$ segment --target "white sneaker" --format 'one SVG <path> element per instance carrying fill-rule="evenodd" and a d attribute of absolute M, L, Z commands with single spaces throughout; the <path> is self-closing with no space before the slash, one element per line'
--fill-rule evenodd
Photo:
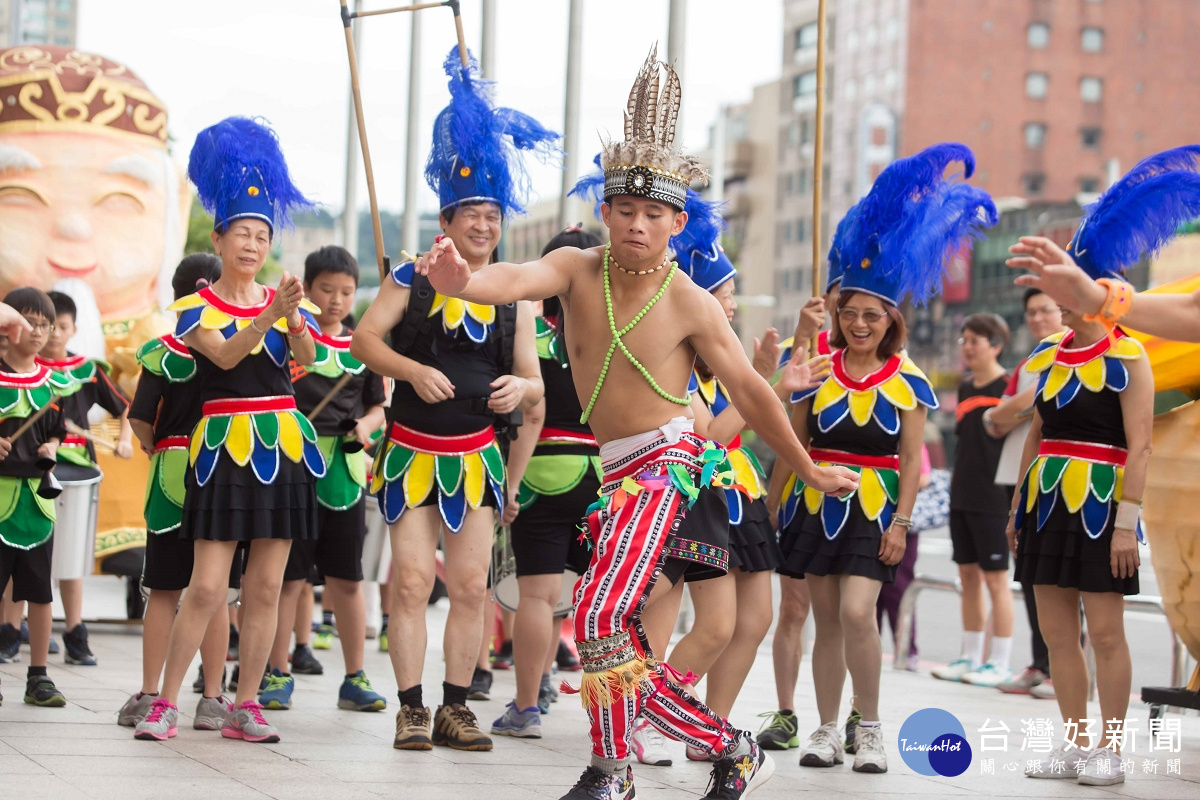
<path fill-rule="evenodd" d="M 1080 775 L 1080 769 L 1088 759 L 1089 753 L 1065 741 L 1039 761 L 1028 766 L 1025 772 L 1027 777 L 1043 779 L 1077 779 Z"/>
<path fill-rule="evenodd" d="M 988 662 L 978 669 L 962 675 L 960 679 L 962 683 L 989 688 L 995 688 L 998 684 L 1010 681 L 1013 676 L 1011 669 L 1002 668 L 995 664 Z"/>
<path fill-rule="evenodd" d="M 700 762 L 709 762 L 714 760 L 711 753 L 702 749 L 696 748 L 689 745 L 685 749 L 686 760 Z"/>
<path fill-rule="evenodd" d="M 931 675 L 937 679 L 958 682 L 962 681 L 962 676 L 977 670 L 977 666 L 968 659 L 964 658 L 960 658 L 943 667 L 935 668 L 931 670 Z"/>
<path fill-rule="evenodd" d="M 801 766 L 816 767 L 831 767 L 844 761 L 843 743 L 836 722 L 831 722 L 823 725 L 813 732 L 801 753 L 799 762 Z"/>
<path fill-rule="evenodd" d="M 666 739 L 661 733 L 647 722 L 641 722 L 635 726 L 631 736 L 631 743 L 637 758 L 641 764 L 655 766 L 671 766 L 672 760 L 666 748 Z"/>
<path fill-rule="evenodd" d="M 884 746 L 881 725 L 864 726 L 861 724 L 857 727 L 855 741 L 856 747 L 853 770 L 862 773 L 887 773 L 887 761 Z"/>
<path fill-rule="evenodd" d="M 1082 785 L 1105 786 L 1124 783 L 1125 779 L 1124 766 L 1121 757 L 1110 748 L 1102 747 L 1093 750 L 1088 756 L 1083 771 L 1078 777 L 1078 783 Z"/>

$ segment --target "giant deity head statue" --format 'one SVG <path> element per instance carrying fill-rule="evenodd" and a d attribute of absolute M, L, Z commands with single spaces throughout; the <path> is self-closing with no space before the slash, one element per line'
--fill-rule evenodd
<path fill-rule="evenodd" d="M 171 301 L 170 274 L 182 254 L 191 195 L 181 169 L 167 151 L 167 113 L 163 104 L 128 67 L 108 58 L 68 48 L 38 45 L 0 49 L 0 294 L 22 284 L 46 289 L 65 282 L 93 295 L 110 353 L 162 332 L 159 310 Z"/>

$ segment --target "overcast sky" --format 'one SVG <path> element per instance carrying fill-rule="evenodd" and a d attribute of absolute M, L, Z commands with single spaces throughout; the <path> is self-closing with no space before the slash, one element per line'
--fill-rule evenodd
<path fill-rule="evenodd" d="M 197 132 L 227 115 L 262 115 L 278 130 L 294 178 L 302 190 L 336 214 L 342 207 L 349 75 L 338 0 L 80 0 L 77 47 L 125 62 L 167 104 L 176 157 L 184 161 Z M 777 78 L 780 66 L 782 0 L 688 0 L 686 60 L 682 66 L 685 142 L 691 150 L 703 147 L 718 105 L 749 100 L 753 86 Z M 585 0 L 580 149 L 584 166 L 598 150 L 600 133 L 621 134 L 621 114 L 632 80 L 652 43 L 660 41 L 660 57 L 666 57 L 668 0 Z M 497 103 L 517 108 L 562 131 L 567 17 L 567 0 L 497 0 L 496 63 Z M 403 204 L 403 160 L 411 14 L 365 18 L 360 65 L 367 125 L 381 207 L 399 211 Z M 421 163 L 427 155 L 432 120 L 449 99 L 441 63 L 456 41 L 451 13 L 433 8 L 422 14 Z M 480 0 L 461 0 L 468 47 L 477 52 L 481 36 Z M 554 169 L 538 165 L 532 169 L 537 200 L 557 196 L 560 176 Z M 366 10 L 401 6 L 410 0 L 364 0 Z M 422 210 L 437 210 L 436 197 L 422 182 Z M 360 181 L 358 206 L 367 207 L 365 181 Z"/>

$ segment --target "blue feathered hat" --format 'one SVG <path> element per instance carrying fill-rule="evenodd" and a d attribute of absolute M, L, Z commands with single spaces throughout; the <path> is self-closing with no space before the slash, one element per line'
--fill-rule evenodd
<path fill-rule="evenodd" d="M 684 209 L 688 216 L 684 230 L 670 239 L 670 246 L 674 250 L 679 265 L 697 285 L 711 292 L 736 276 L 737 271 L 719 243 L 719 237 L 726 227 L 722 212 L 724 204 L 706 201 L 694 190 L 688 189 Z"/>
<path fill-rule="evenodd" d="M 202 205 L 214 218 L 214 229 L 221 232 L 234 220 L 248 217 L 260 219 L 268 224 L 273 234 L 278 225 L 291 227 L 291 212 L 314 207 L 292 181 L 275 132 L 265 124 L 255 119 L 233 116 L 203 130 L 198 134 L 189 156 L 188 175 L 195 186 Z"/>
<path fill-rule="evenodd" d="M 842 257 L 842 251 L 847 247 L 847 237 L 854 226 L 859 214 L 860 200 L 845 214 L 836 227 L 828 256 L 827 273 L 824 291 L 826 295 L 834 286 L 842 281 L 844 269 Z"/>
<path fill-rule="evenodd" d="M 1188 145 L 1165 151 L 1144 159 L 1084 210 L 1084 217 L 1067 249 L 1081 268 L 1094 280 L 1103 277 L 1121 279 L 1125 270 L 1145 255 L 1155 253 L 1175 236 L 1181 224 L 1200 217 L 1200 177 L 1197 173 L 1197 160 L 1200 155 L 1200 145 Z"/>
<path fill-rule="evenodd" d="M 480 79 L 477 61 L 468 53 L 469 66 L 464 69 L 456 45 L 445 59 L 444 69 L 449 78 L 450 102 L 438 115 L 434 124 L 432 148 L 425 169 L 426 182 L 438 195 L 442 211 L 459 204 L 477 201 L 497 203 L 505 216 L 522 213 L 530 188 L 530 180 L 517 151 L 534 151 L 546 156 L 559 152 L 555 142 L 561 137 L 530 116 L 510 108 L 494 108 L 490 99 L 492 83 Z"/>
<path fill-rule="evenodd" d="M 967 179 L 974 171 L 974 156 L 969 148 L 959 143 L 942 143 L 891 164 L 879 174 L 868 194 L 857 205 L 858 212 L 847 224 L 843 246 L 837 249 L 843 275 L 841 291 L 860 291 L 872 294 L 895 306 L 906 300 L 920 306 L 938 293 L 947 263 L 954 251 L 980 237 L 984 228 L 997 224 L 997 209 L 986 191 L 958 181 L 946 181 L 942 175 L 952 162 L 962 161 Z"/>

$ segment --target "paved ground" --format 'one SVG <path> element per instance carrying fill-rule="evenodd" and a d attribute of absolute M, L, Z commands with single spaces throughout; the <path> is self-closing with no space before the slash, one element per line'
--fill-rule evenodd
<path fill-rule="evenodd" d="M 328 672 L 322 677 L 299 676 L 294 709 L 268 713 L 284 738 L 275 745 L 251 745 L 190 729 L 194 695 L 184 701 L 179 737 L 168 743 L 139 742 L 115 723 L 117 709 L 140 682 L 140 629 L 94 626 L 91 641 L 102 665 L 94 668 L 68 667 L 52 656 L 50 673 L 70 701 L 65 709 L 37 709 L 20 702 L 27 653 L 20 664 L 0 665 L 6 703 L 0 710 L 0 798 L 207 800 L 406 797 L 441 798 L 557 798 L 579 777 L 588 753 L 584 712 L 573 698 L 564 697 L 544 719 L 545 739 L 536 742 L 499 739 L 494 753 L 460 753 L 440 748 L 428 754 L 392 750 L 393 709 L 372 715 L 336 709 L 340 654 L 337 649 L 319 654 Z M 1148 752 L 1146 707 L 1136 704 L 1130 709 L 1140 728 L 1133 754 L 1137 771 L 1123 786 L 1108 790 L 1077 786 L 1073 781 L 1035 781 L 1023 777 L 1022 719 L 1057 718 L 1055 704 L 930 679 L 925 661 L 919 674 L 884 669 L 882 710 L 891 772 L 882 776 L 858 775 L 847 766 L 827 771 L 799 768 L 796 750 L 776 755 L 777 773 L 754 799 L 790 798 L 805 792 L 830 797 L 932 796 L 1073 797 L 1200 798 L 1200 720 L 1193 714 L 1167 717 L 1181 722 L 1180 753 Z M 976 757 L 968 770 L 957 778 L 924 777 L 904 766 L 896 746 L 901 721 L 926 706 L 947 709 L 961 719 Z M 679 761 L 671 768 L 635 767 L 639 798 L 697 798 L 705 792 L 709 769 L 683 760 L 682 746 L 672 745 Z M 930 593 L 920 603 L 922 657 L 945 660 L 957 654 L 957 610 L 951 595 Z M 1145 645 L 1135 648 L 1135 695 L 1141 676 L 1164 681 L 1168 648 L 1163 623 L 1147 615 L 1131 618 L 1130 637 L 1145 636 Z M 765 644 L 732 717 L 737 725 L 757 728 L 756 714 L 775 707 L 769 647 Z M 100 616 L 119 616 L 122 606 L 121 585 L 112 578 L 89 578 L 89 606 Z M 445 600 L 429 613 L 430 642 L 424 685 L 439 686 Z M 483 723 L 499 716 L 514 687 L 512 672 L 497 672 L 493 701 L 472 704 Z M 394 682 L 387 656 L 370 649 L 365 666 L 376 687 L 394 699 Z M 802 734 L 818 725 L 806 660 L 797 694 Z M 981 752 L 980 726 L 1002 721 L 1011 729 L 1007 752 Z M 922 543 L 922 568 L 948 575 L 952 571 L 936 535 Z M 1141 772 L 1151 757 L 1158 758 L 1158 775 Z M 1168 759 L 1178 759 L 1179 774 L 1167 776 Z M 984 758 L 994 759 L 995 774 L 983 773 Z"/>

